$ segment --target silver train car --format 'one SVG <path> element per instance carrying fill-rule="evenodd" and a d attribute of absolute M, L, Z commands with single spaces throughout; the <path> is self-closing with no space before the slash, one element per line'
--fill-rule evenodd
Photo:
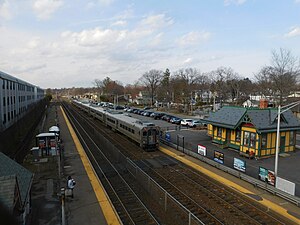
<path fill-rule="evenodd" d="M 73 100 L 72 103 L 77 107 L 86 112 L 93 117 L 103 122 L 104 124 L 112 129 L 117 131 L 128 137 L 146 151 L 154 151 L 158 149 L 159 143 L 159 127 L 152 123 L 143 121 L 133 118 L 118 111 L 108 110 L 99 106 L 93 105 L 88 103 L 84 103 L 77 100 Z"/>

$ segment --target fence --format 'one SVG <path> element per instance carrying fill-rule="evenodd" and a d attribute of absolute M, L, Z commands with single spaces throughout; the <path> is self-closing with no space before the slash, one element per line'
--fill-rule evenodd
<path fill-rule="evenodd" d="M 198 159 L 204 162 L 221 170 L 241 179 L 248 182 L 252 184 L 256 187 L 258 187 L 269 192 L 286 200 L 298 206 L 299 208 L 300 204 L 300 198 L 296 196 L 291 195 L 278 189 L 271 185 L 267 184 L 267 183 L 254 178 L 241 172 L 229 167 L 216 162 L 213 160 L 199 154 L 198 153 L 191 150 L 193 145 L 190 143 L 186 143 L 182 146 L 180 146 L 180 142 L 176 142 L 179 144 L 175 144 L 169 141 L 165 140 L 163 135 L 161 135 L 161 140 L 160 138 L 161 143 L 162 143 L 185 153 L 186 154 Z"/>

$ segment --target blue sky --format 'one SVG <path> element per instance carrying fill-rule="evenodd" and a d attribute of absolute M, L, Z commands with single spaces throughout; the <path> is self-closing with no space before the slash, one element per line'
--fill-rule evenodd
<path fill-rule="evenodd" d="M 196 68 L 203 72 L 208 72 L 222 66 L 231 67 L 243 77 L 254 78 L 254 74 L 258 72 L 261 67 L 270 64 L 271 51 L 283 48 L 290 50 L 294 56 L 300 57 L 300 0 L 155 0 L 50 0 L 0 0 L 0 70 L 14 76 L 45 88 L 82 87 L 92 86 L 93 79 L 102 79 L 108 76 L 125 84 L 132 84 L 147 71 L 154 69 L 164 70 L 169 67 L 171 73 L 179 69 L 191 67 Z"/>

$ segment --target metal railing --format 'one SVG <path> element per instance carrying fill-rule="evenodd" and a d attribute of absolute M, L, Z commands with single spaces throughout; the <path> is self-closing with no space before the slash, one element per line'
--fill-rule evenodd
<path fill-rule="evenodd" d="M 165 139 L 161 138 L 160 141 L 164 144 L 178 150 L 179 151 L 183 152 L 184 150 L 184 154 L 186 154 L 198 159 L 202 161 L 223 171 L 228 173 L 249 183 L 250 183 L 256 187 L 258 187 L 284 199 L 294 204 L 299 207 L 300 207 L 300 198 L 287 193 L 278 189 L 271 185 L 240 172 L 232 168 L 225 166 L 214 161 L 195 152 L 187 148 L 187 144 L 183 147 L 165 140 Z"/>

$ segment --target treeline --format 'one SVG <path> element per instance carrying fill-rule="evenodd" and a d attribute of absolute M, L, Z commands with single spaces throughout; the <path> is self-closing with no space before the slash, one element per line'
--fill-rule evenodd
<path fill-rule="evenodd" d="M 249 95 L 254 95 L 271 96 L 279 105 L 291 92 L 299 91 L 300 62 L 298 57 L 292 55 L 291 51 L 282 48 L 277 51 L 272 51 L 271 56 L 270 65 L 263 66 L 258 72 L 254 74 L 254 79 L 252 80 L 248 77 L 243 76 L 229 67 L 220 67 L 215 70 L 204 73 L 195 68 L 185 68 L 172 72 L 168 68 L 165 71 L 153 69 L 144 73 L 136 83 L 124 86 L 121 82 L 112 80 L 108 77 L 101 79 L 94 79 L 92 88 L 79 88 L 63 89 L 58 91 L 68 92 L 72 95 L 82 95 L 88 92 L 96 93 L 103 99 L 111 100 L 109 96 L 122 95 L 127 95 L 136 96 L 141 90 L 146 90 L 151 100 L 152 106 L 155 101 L 164 102 L 172 102 L 188 104 L 197 93 L 197 102 L 204 102 L 204 93 L 209 93 L 219 102 L 225 102 L 229 100 L 233 104 L 240 104 L 249 98 Z"/>

